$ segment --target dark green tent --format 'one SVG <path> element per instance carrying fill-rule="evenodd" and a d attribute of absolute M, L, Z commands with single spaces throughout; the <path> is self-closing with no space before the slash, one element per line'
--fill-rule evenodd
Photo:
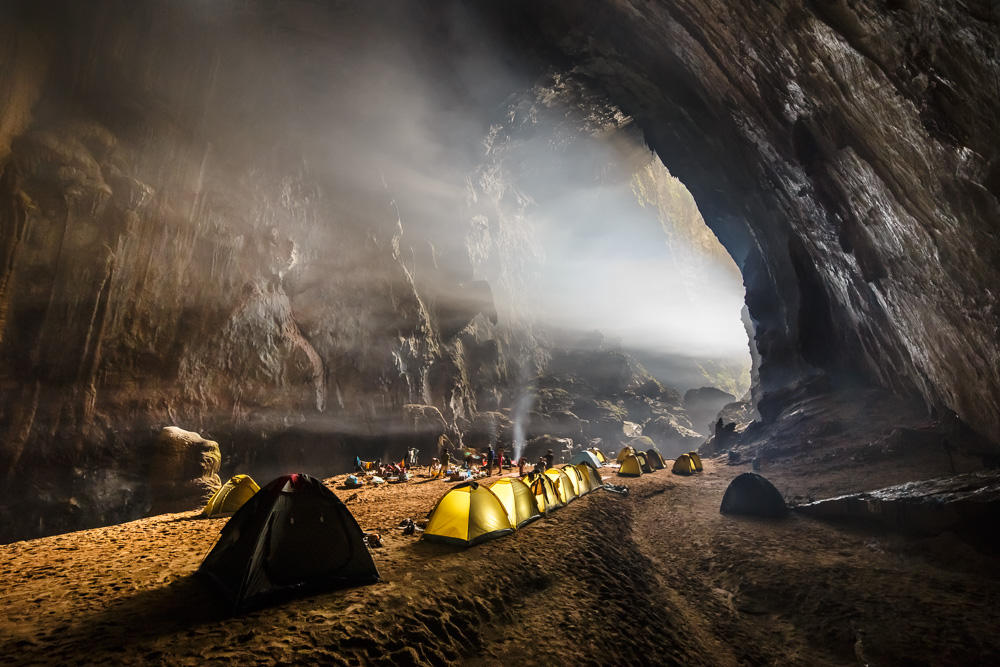
<path fill-rule="evenodd" d="M 223 528 L 218 541 L 199 568 L 198 573 L 208 576 L 231 602 L 234 614 L 265 605 L 277 598 L 298 592 L 309 592 L 342 586 L 368 584 L 379 580 L 379 573 L 363 539 L 363 534 L 352 514 L 336 495 L 316 479 L 304 474 L 292 474 L 277 478 L 258 492 L 240 508 Z"/>

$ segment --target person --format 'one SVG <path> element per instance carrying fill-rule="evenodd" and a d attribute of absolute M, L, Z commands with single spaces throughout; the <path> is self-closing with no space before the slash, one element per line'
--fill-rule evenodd
<path fill-rule="evenodd" d="M 527 459 L 523 455 L 518 462 L 518 467 L 519 477 L 525 477 L 525 472 L 524 470 L 527 464 Z"/>
<path fill-rule="evenodd" d="M 550 448 L 544 458 L 546 463 L 547 469 L 552 468 L 554 463 L 554 457 L 553 450 Z"/>
<path fill-rule="evenodd" d="M 450 453 L 447 447 L 442 447 L 441 456 L 440 460 L 441 460 L 442 469 L 446 472 L 449 467 L 450 459 Z"/>
<path fill-rule="evenodd" d="M 535 468 L 533 472 L 535 473 L 542 474 L 546 469 L 546 458 L 540 458 L 536 464 Z"/>
<path fill-rule="evenodd" d="M 498 474 L 503 476 L 503 466 L 504 462 L 503 449 L 498 447 L 496 460 L 497 464 Z"/>
<path fill-rule="evenodd" d="M 487 451 L 486 456 L 487 476 L 492 476 L 492 470 L 494 465 L 496 461 L 496 453 L 493 449 L 491 444 Z"/>
<path fill-rule="evenodd" d="M 408 449 L 409 463 L 408 467 L 412 468 L 418 466 L 418 459 L 419 449 L 413 448 Z"/>

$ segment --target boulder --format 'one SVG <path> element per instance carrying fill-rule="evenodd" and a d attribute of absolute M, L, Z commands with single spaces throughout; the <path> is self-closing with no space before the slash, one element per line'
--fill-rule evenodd
<path fill-rule="evenodd" d="M 221 464 L 221 454 L 218 443 L 204 439 L 200 434 L 169 426 L 162 429 L 156 442 L 149 469 L 149 484 L 151 500 L 150 515 L 186 511 L 202 507 L 222 483 L 218 474 Z"/>
<path fill-rule="evenodd" d="M 513 441 L 513 424 L 509 417 L 500 412 L 491 411 L 478 413 L 473 419 L 471 423 L 463 434 L 463 441 L 468 447 L 479 450 L 485 449 L 489 445 L 502 447 L 505 451 L 509 451 Z"/>
<path fill-rule="evenodd" d="M 992 535 L 1000 518 L 1000 475 L 995 472 L 980 472 L 917 482 L 812 502 L 795 508 L 797 512 L 818 518 L 854 521 L 879 524 L 891 530 L 920 535 L 933 535 L 948 531 L 980 538 Z"/>

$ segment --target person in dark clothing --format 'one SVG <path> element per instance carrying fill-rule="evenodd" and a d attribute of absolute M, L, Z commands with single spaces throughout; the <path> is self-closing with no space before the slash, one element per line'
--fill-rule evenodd
<path fill-rule="evenodd" d="M 487 476 L 492 476 L 492 469 L 496 461 L 496 453 L 490 445 L 486 454 Z"/>
<path fill-rule="evenodd" d="M 546 463 L 547 469 L 552 468 L 554 463 L 554 457 L 553 450 L 550 448 L 544 458 Z"/>

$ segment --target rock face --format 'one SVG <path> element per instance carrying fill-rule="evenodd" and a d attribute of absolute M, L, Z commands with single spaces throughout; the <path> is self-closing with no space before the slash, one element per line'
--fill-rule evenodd
<path fill-rule="evenodd" d="M 796 507 L 796 511 L 805 515 L 826 519 L 875 523 L 892 530 L 921 535 L 934 535 L 948 530 L 977 537 L 993 536 L 997 520 L 1000 519 L 1000 474 L 984 472 L 911 483 L 872 491 L 816 501 Z"/>
<path fill-rule="evenodd" d="M 692 422 L 694 430 L 705 436 L 711 435 L 720 411 L 728 404 L 735 401 L 735 397 L 714 387 L 703 387 L 698 389 L 691 389 L 685 393 L 683 405 Z"/>
<path fill-rule="evenodd" d="M 0 540 L 140 515 L 150 502 L 140 478 L 163 424 L 180 423 L 221 435 L 229 466 L 301 460 L 282 451 L 281 435 L 307 423 L 311 450 L 350 460 L 351 453 L 398 427 L 404 404 L 432 405 L 455 433 L 480 412 L 511 408 L 524 382 L 548 364 L 525 310 L 527 269 L 538 253 L 523 217 L 524 199 L 482 155 L 482 143 L 453 149 L 454 174 L 423 157 L 449 153 L 453 108 L 501 109 L 510 89 L 468 96 L 470 79 L 505 80 L 465 70 L 461 38 L 472 34 L 525 54 L 526 87 L 552 67 L 571 71 L 586 95 L 619 105 L 611 124 L 631 116 L 662 160 L 692 191 L 704 218 L 742 269 L 758 352 L 760 417 L 772 421 L 782 408 L 782 388 L 820 373 L 921 396 L 929 407 L 950 409 L 990 440 L 1000 431 L 1000 237 L 995 232 L 1000 213 L 1000 18 L 996 4 L 982 0 L 864 2 L 787 0 L 750 4 L 736 0 L 644 3 L 556 0 L 478 3 L 466 12 L 490 30 L 467 30 L 401 1 L 388 12 L 300 0 L 209 3 L 198 9 L 165 0 L 7 2 L 0 14 L 0 404 Z M 541 415 L 569 434 L 621 442 L 624 419 L 644 423 L 670 412 L 623 358 L 607 353 L 585 369 L 604 392 L 623 392 L 619 403 L 580 395 Z M 427 92 L 413 84 L 428 70 L 457 77 Z M 384 104 L 378 84 L 411 96 L 408 105 Z M 69 506 L 85 509 L 57 526 L 40 520 Z M 360 41 L 383 49 L 369 58 L 355 59 Z M 369 149 L 388 141 L 400 148 L 391 157 Z"/>
<path fill-rule="evenodd" d="M 995 3 L 921 0 L 888 3 L 791 1 L 748 5 L 737 0 L 645 3 L 641 8 L 616 0 L 585 4 L 556 1 L 506 3 L 502 15 L 521 43 L 566 57 L 639 122 L 651 147 L 692 191 L 707 222 L 741 265 L 760 358 L 761 391 L 768 392 L 814 369 L 871 380 L 896 390 L 919 392 L 930 406 L 949 406 L 984 435 L 1000 432 L 1000 313 L 995 296 L 1000 288 L 1000 238 L 994 232 L 1000 213 L 1000 137 L 994 130 L 1000 118 L 1000 11 Z"/>
<path fill-rule="evenodd" d="M 197 433 L 170 426 L 162 429 L 158 438 L 150 461 L 149 484 L 152 514 L 187 511 L 204 505 L 214 492 L 222 486 L 219 474 L 222 458 L 218 443 L 203 438 Z"/>

